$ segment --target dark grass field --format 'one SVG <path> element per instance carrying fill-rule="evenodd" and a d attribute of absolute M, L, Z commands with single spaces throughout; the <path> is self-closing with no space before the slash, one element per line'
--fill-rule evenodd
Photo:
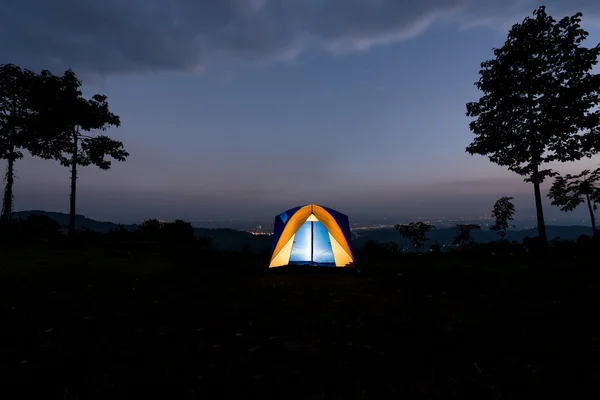
<path fill-rule="evenodd" d="M 402 398 L 429 399 L 600 398 L 600 262 L 582 259 L 556 260 L 552 263 L 530 260 L 457 259 L 448 257 L 408 257 L 391 260 L 363 260 L 363 275 L 299 275 L 263 273 L 257 268 L 266 261 L 251 255 L 176 256 L 149 250 L 130 253 L 111 250 L 60 251 L 39 249 L 3 250 L 0 266 L 0 398 L 74 399 L 189 398 L 381 399 Z"/>

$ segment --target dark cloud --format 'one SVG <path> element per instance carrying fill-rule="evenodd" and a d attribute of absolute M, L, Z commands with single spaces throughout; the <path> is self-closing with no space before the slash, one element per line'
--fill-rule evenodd
<path fill-rule="evenodd" d="M 454 14 L 469 20 L 493 18 L 531 11 L 538 5 L 528 0 L 394 0 L 24 0 L 0 0 L 0 62 L 13 62 L 36 68 L 64 69 L 68 67 L 100 75 L 157 70 L 194 70 L 202 67 L 208 62 L 230 57 L 260 60 L 277 60 L 293 58 L 308 47 L 323 47 L 335 52 L 367 49 L 373 45 L 402 40 L 420 33 L 439 17 Z M 567 10 L 580 10 L 598 15 L 600 3 L 595 0 L 554 0 L 548 5 Z"/>

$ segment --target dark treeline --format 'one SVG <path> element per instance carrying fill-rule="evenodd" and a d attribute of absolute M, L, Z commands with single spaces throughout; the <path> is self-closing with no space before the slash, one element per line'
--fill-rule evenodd
<path fill-rule="evenodd" d="M 203 238 L 197 238 L 194 234 L 194 229 L 191 223 L 181 220 L 176 220 L 172 222 L 163 222 L 153 219 L 144 221 L 134 229 L 128 229 L 121 225 L 107 232 L 100 232 L 87 229 L 78 230 L 73 233 L 65 233 L 64 227 L 54 219 L 48 216 L 32 214 L 27 217 L 12 220 L 9 230 L 0 233 L 1 244 L 18 245 L 44 244 L 77 243 L 84 246 L 88 245 L 106 244 L 124 247 L 149 247 L 157 245 L 191 246 L 210 250 L 212 241 L 211 237 Z"/>
<path fill-rule="evenodd" d="M 515 211 L 515 207 L 511 201 L 513 197 L 502 197 L 495 202 L 492 212 L 492 216 L 495 220 L 490 229 L 498 235 L 498 240 L 485 243 L 476 243 L 472 237 L 472 231 L 481 229 L 481 225 L 473 224 L 458 224 L 455 229 L 455 236 L 451 247 L 445 249 L 437 242 L 432 245 L 426 254 L 439 255 L 446 253 L 454 255 L 507 257 L 512 258 L 529 254 L 538 257 L 543 251 L 548 255 L 562 257 L 572 257 L 578 254 L 592 254 L 600 250 L 600 236 L 594 228 L 589 235 L 581 235 L 576 241 L 554 238 L 547 243 L 543 243 L 539 237 L 525 237 L 521 243 L 505 240 L 508 229 L 514 226 L 511 224 Z M 412 223 L 394 226 L 401 236 L 410 241 L 415 253 L 419 254 L 425 242 L 429 241 L 428 233 L 436 228 L 432 225 L 422 222 L 412 222 Z M 404 252 L 396 242 L 382 243 L 370 241 L 359 252 L 369 257 L 390 258 L 397 257 Z"/>
<path fill-rule="evenodd" d="M 162 254 L 175 261 L 200 265 L 212 266 L 213 261 L 226 254 L 237 255 L 241 267 L 250 260 L 254 266 L 247 271 L 266 271 L 269 263 L 270 247 L 265 244 L 264 248 L 251 250 L 247 244 L 231 250 L 218 249 L 211 236 L 197 237 L 190 222 L 179 220 L 164 222 L 156 220 L 146 220 L 134 228 L 127 228 L 121 225 L 107 232 L 102 232 L 83 229 L 71 234 L 53 218 L 35 214 L 23 219 L 12 220 L 11 230 L 0 233 L 0 246 L 29 249 L 44 247 L 55 249 L 94 249 L 111 252 L 116 250 L 129 257 L 135 254 Z M 364 272 L 379 270 L 383 266 L 392 268 L 408 263 L 414 264 L 417 255 L 433 262 L 447 262 L 451 260 L 477 260 L 485 265 L 491 262 L 496 263 L 501 260 L 509 264 L 519 263 L 549 257 L 555 262 L 568 263 L 580 257 L 579 262 L 600 252 L 600 236 L 582 235 L 575 240 L 553 238 L 542 248 L 538 237 L 526 237 L 520 242 L 504 239 L 512 218 L 510 200 L 503 198 L 496 203 L 494 211 L 499 213 L 495 224 L 491 228 L 498 234 L 498 240 L 487 242 L 476 242 L 472 237 L 471 232 L 481 227 L 473 224 L 460 224 L 456 226 L 454 239 L 451 246 L 442 246 L 437 241 L 424 250 L 425 242 L 431 243 L 428 233 L 436 227 L 421 222 L 395 226 L 401 237 L 411 242 L 412 249 L 403 248 L 398 241 L 380 242 L 369 240 L 354 248 L 357 266 Z M 217 260 L 214 266 L 231 270 Z"/>

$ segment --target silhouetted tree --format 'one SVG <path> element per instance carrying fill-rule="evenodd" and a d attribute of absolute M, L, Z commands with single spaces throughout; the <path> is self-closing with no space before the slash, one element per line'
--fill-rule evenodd
<path fill-rule="evenodd" d="M 431 247 L 431 251 L 436 254 L 440 254 L 442 249 L 442 248 L 438 241 L 436 239 L 436 241 Z"/>
<path fill-rule="evenodd" d="M 463 245 L 472 244 L 473 240 L 470 233 L 474 230 L 479 230 L 482 226 L 475 224 L 458 224 L 456 228 L 456 236 L 453 241 L 453 244 L 456 245 L 462 244 Z"/>
<path fill-rule="evenodd" d="M 108 231 L 105 236 L 110 240 L 119 241 L 126 240 L 132 238 L 133 235 L 132 232 L 125 228 L 122 224 L 118 224 L 117 227 Z"/>
<path fill-rule="evenodd" d="M 581 204 L 586 202 L 590 216 L 593 235 L 597 234 L 596 222 L 594 212 L 597 208 L 597 204 L 600 203 L 600 168 L 593 171 L 585 170 L 577 175 L 557 176 L 547 196 L 552 200 L 551 205 L 559 206 L 562 211 L 566 212 L 575 210 Z"/>
<path fill-rule="evenodd" d="M 30 237 L 35 237 L 47 240 L 52 240 L 58 238 L 62 235 L 60 224 L 52 218 L 44 215 L 37 215 L 29 215 L 24 222 L 25 233 Z"/>
<path fill-rule="evenodd" d="M 540 184 L 548 177 L 555 175 L 551 169 L 542 169 L 542 164 L 555 161 L 566 162 L 592 156 L 600 150 L 599 112 L 593 108 L 600 103 L 600 75 L 589 73 L 598 60 L 600 44 L 590 49 L 580 46 L 589 34 L 580 27 L 581 13 L 557 21 L 547 14 L 543 6 L 534 11 L 534 18 L 527 17 L 522 23 L 514 25 L 510 30 L 505 44 L 499 49 L 492 49 L 496 58 L 481 63 L 480 78 L 475 84 L 484 94 L 479 101 L 467 103 L 467 116 L 477 118 L 469 124 L 471 131 L 477 136 L 465 151 L 471 154 L 487 155 L 491 161 L 527 177 L 525 181 L 533 183 L 537 216 L 537 227 L 542 247 L 547 245 Z"/>
<path fill-rule="evenodd" d="M 139 237 L 148 240 L 154 240 L 169 243 L 187 243 L 195 241 L 194 233 L 194 229 L 191 223 L 178 219 L 173 222 L 164 222 L 154 219 L 144 220 L 138 227 L 137 233 Z"/>
<path fill-rule="evenodd" d="M 106 96 L 97 94 L 88 100 L 83 98 L 80 88 L 82 84 L 72 70 L 67 70 L 62 77 L 54 77 L 47 71 L 42 72 L 47 84 L 53 87 L 49 92 L 51 96 L 55 96 L 52 114 L 47 117 L 47 122 L 51 129 L 52 138 L 49 146 L 55 158 L 64 166 L 70 168 L 71 178 L 69 234 L 73 234 L 75 230 L 77 168 L 94 165 L 103 170 L 109 170 L 112 162 L 105 157 L 110 157 L 118 161 L 125 161 L 129 154 L 125 150 L 122 142 L 113 140 L 104 135 L 90 136 L 83 133 L 97 130 L 104 131 L 111 126 L 120 127 L 120 118 L 109 110 Z"/>
<path fill-rule="evenodd" d="M 422 246 L 423 242 L 430 240 L 427 236 L 427 234 L 430 230 L 435 229 L 435 226 L 422 222 L 412 222 L 408 224 L 396 224 L 395 228 L 400 234 L 403 237 L 410 240 L 413 246 L 416 250 L 418 252 Z"/>
<path fill-rule="evenodd" d="M 511 201 L 514 197 L 502 197 L 496 201 L 492 213 L 492 217 L 495 218 L 495 223 L 489 229 L 493 231 L 500 236 L 501 240 L 503 240 L 510 226 L 510 222 L 513 218 L 515 211 L 514 205 Z"/>
<path fill-rule="evenodd" d="M 52 218 L 44 215 L 31 214 L 25 219 L 20 218 L 7 221 L 0 233 L 0 241 L 4 241 L 8 243 L 19 244 L 23 244 L 27 245 L 37 241 L 48 242 L 58 240 L 62 238 L 62 229 L 59 223 Z"/>
<path fill-rule="evenodd" d="M 162 230 L 163 236 L 166 241 L 173 243 L 184 243 L 194 241 L 194 229 L 191 223 L 178 219 L 173 222 L 162 223 Z"/>
<path fill-rule="evenodd" d="M 7 160 L 7 168 L 4 180 L 5 184 L 2 207 L 0 214 L 0 223 L 5 223 L 10 220 L 13 207 L 13 189 L 15 173 L 14 163 L 23 157 L 23 151 L 31 148 L 35 142 L 29 134 L 27 125 L 31 117 L 31 110 L 28 103 L 30 97 L 34 74 L 28 70 L 24 70 L 13 64 L 0 65 L 0 159 Z"/>
<path fill-rule="evenodd" d="M 159 240 L 162 226 L 162 224 L 159 220 L 155 219 L 144 220 L 137 228 L 137 233 L 139 237 L 145 240 Z"/>

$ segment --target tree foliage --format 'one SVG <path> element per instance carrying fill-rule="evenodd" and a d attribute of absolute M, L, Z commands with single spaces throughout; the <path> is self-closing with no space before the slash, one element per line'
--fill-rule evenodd
<path fill-rule="evenodd" d="M 474 241 L 471 235 L 471 231 L 481 229 L 481 226 L 477 224 L 458 224 L 456 228 L 456 235 L 453 241 L 453 245 L 465 245 L 472 244 Z"/>
<path fill-rule="evenodd" d="M 48 126 L 48 144 L 42 152 L 35 154 L 56 159 L 64 166 L 70 168 L 71 172 L 70 214 L 69 233 L 73 233 L 75 229 L 76 199 L 76 187 L 78 167 L 84 167 L 94 165 L 103 170 L 111 169 L 112 162 L 109 158 L 119 161 L 125 161 L 129 154 L 124 148 L 123 143 L 112 139 L 105 135 L 90 136 L 91 131 L 105 131 L 112 126 L 116 127 L 120 126 L 120 118 L 110 111 L 106 96 L 97 94 L 88 99 L 83 98 L 81 90 L 82 82 L 77 78 L 72 70 L 67 70 L 61 77 L 55 76 L 48 71 L 42 71 L 41 78 L 47 94 L 44 103 L 51 103 L 52 107 L 45 108 L 46 114 L 39 120 Z"/>
<path fill-rule="evenodd" d="M 161 231 L 163 223 L 156 219 L 146 219 L 139 225 L 137 230 L 139 234 L 148 238 L 158 236 Z"/>
<path fill-rule="evenodd" d="M 185 243 L 195 240 L 194 233 L 194 229 L 191 223 L 189 222 L 178 219 L 172 222 L 164 222 L 154 219 L 147 220 L 144 220 L 139 226 L 137 230 L 139 237 L 145 240 L 156 241 L 167 243 Z"/>
<path fill-rule="evenodd" d="M 0 66 L 0 155 L 1 159 L 22 158 L 23 154 L 19 150 L 27 147 L 28 141 L 24 133 L 26 132 L 25 125 L 30 116 L 30 112 L 27 105 L 27 98 L 29 95 L 27 91 L 27 78 L 30 72 L 12 64 L 4 64 Z"/>
<path fill-rule="evenodd" d="M 585 170 L 577 175 L 568 174 L 564 176 L 557 176 L 547 196 L 552 200 L 551 204 L 559 207 L 562 211 L 567 212 L 572 211 L 585 202 L 587 204 L 591 219 L 593 234 L 596 234 L 596 222 L 594 212 L 600 202 L 600 168 L 593 171 Z"/>
<path fill-rule="evenodd" d="M 435 229 L 435 226 L 428 224 L 424 222 L 412 222 L 408 224 L 396 224 L 395 228 L 400 234 L 403 237 L 410 240 L 412 244 L 417 252 L 422 246 L 424 242 L 430 240 L 427 236 L 427 234 L 430 230 Z"/>
<path fill-rule="evenodd" d="M 90 136 L 85 133 L 97 130 L 106 131 L 110 126 L 120 127 L 120 117 L 110 111 L 106 96 L 97 94 L 88 99 L 83 98 L 81 90 L 82 82 L 77 78 L 72 70 L 67 70 L 62 77 L 56 77 L 46 70 L 42 73 L 49 82 L 45 84 L 54 88 L 53 94 L 55 106 L 49 110 L 53 115 L 47 118 L 51 127 L 53 157 L 60 161 L 65 167 L 71 167 L 74 163 L 78 166 L 85 166 L 94 165 L 104 170 L 110 169 L 112 162 L 105 157 L 110 157 L 118 161 L 125 161 L 129 154 L 124 149 L 123 143 L 112 139 L 105 135 Z"/>
<path fill-rule="evenodd" d="M 480 78 L 475 84 L 484 94 L 478 101 L 467 104 L 467 116 L 475 118 L 470 124 L 470 129 L 477 136 L 466 149 L 468 153 L 488 156 L 491 161 L 525 177 L 525 181 L 533 183 L 536 202 L 539 235 L 545 244 L 546 238 L 540 190 L 539 185 L 547 178 L 555 175 L 554 171 L 543 166 L 549 162 L 567 162 L 589 157 L 600 151 L 600 112 L 595 108 L 600 102 L 600 76 L 591 72 L 600 54 L 600 44 L 590 49 L 580 46 L 589 34 L 580 27 L 581 13 L 557 21 L 547 14 L 543 6 L 534 11 L 534 18 L 529 17 L 510 29 L 507 40 L 501 48 L 493 49 L 495 58 L 481 63 Z"/>
<path fill-rule="evenodd" d="M 9 220 L 13 209 L 13 189 L 15 174 L 15 162 L 24 156 L 23 150 L 31 149 L 36 145 L 35 136 L 32 136 L 28 124 L 32 117 L 32 112 L 30 101 L 34 74 L 28 70 L 24 70 L 13 64 L 0 65 L 0 159 L 7 160 L 7 168 L 4 180 L 5 186 L 1 211 L 0 222 L 5 223 Z"/>
<path fill-rule="evenodd" d="M 501 240 L 503 240 L 509 227 L 514 226 L 509 223 L 513 218 L 515 212 L 515 208 L 513 202 L 512 204 L 513 197 L 502 197 L 496 201 L 493 208 L 492 216 L 495 220 L 494 224 L 489 229 L 493 231 L 500 236 Z"/>

